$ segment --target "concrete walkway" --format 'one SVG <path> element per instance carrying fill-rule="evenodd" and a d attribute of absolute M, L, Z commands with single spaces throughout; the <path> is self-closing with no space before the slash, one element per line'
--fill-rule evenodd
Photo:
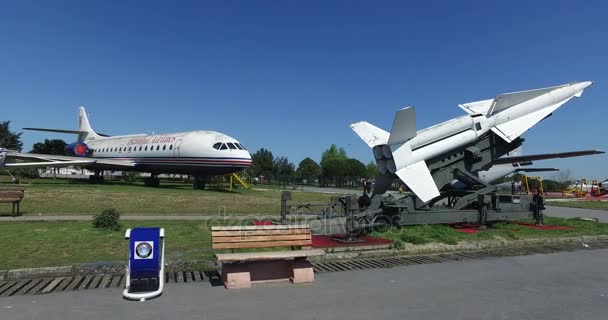
<path fill-rule="evenodd" d="M 161 220 L 164 221 L 201 221 L 223 219 L 232 220 L 255 219 L 279 219 L 279 213 L 274 214 L 264 213 L 245 215 L 219 215 L 215 213 L 202 214 L 204 213 L 167 214 L 163 215 L 159 214 L 151 214 L 138 213 L 132 214 L 121 215 L 121 220 L 132 221 Z M 597 210 L 548 206 L 544 214 L 548 216 L 568 218 L 577 217 L 596 218 L 601 222 L 608 222 L 608 211 L 604 210 Z M 63 215 L 45 215 L 29 214 L 17 217 L 7 216 L 0 216 L 0 222 L 13 221 L 91 221 L 94 215 L 67 214 Z"/>
<path fill-rule="evenodd" d="M 178 215 L 138 214 L 133 214 L 131 215 L 121 215 L 120 219 L 127 221 L 149 221 L 153 220 L 172 221 L 196 221 L 219 220 L 233 220 L 256 219 L 274 219 L 279 218 L 279 215 L 260 214 L 258 215 L 224 215 L 210 214 L 206 215 L 202 214 L 196 215 Z M 82 215 L 74 214 L 72 215 L 26 215 L 14 217 L 10 216 L 0 216 L 0 222 L 37 221 L 92 221 L 94 216 L 92 215 Z"/>
<path fill-rule="evenodd" d="M 392 319 L 451 319 L 536 319 L 540 320 L 561 319 L 606 319 L 608 312 L 608 275 L 605 267 L 608 263 L 608 250 L 581 250 L 574 252 L 476 260 L 346 272 L 320 273 L 314 283 L 306 285 L 293 285 L 286 283 L 256 286 L 252 289 L 226 290 L 222 287 L 212 287 L 207 282 L 192 282 L 167 286 L 163 295 L 156 299 L 144 302 L 130 302 L 122 299 L 121 288 L 62 292 L 43 295 L 29 295 L 0 298 L 0 320 L 41 319 L 49 320 L 166 319 L 321 319 L 327 320 L 340 319 Z"/>

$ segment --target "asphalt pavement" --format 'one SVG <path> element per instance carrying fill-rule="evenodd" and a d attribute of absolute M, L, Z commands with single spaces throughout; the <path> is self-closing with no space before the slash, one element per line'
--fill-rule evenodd
<path fill-rule="evenodd" d="M 382 269 L 318 274 L 315 283 L 305 285 L 293 285 L 286 283 L 256 286 L 252 289 L 228 290 L 202 282 L 168 285 L 162 297 L 144 302 L 123 301 L 120 289 L 103 289 L 54 293 L 45 295 L 0 298 L 0 320 L 23 319 L 63 320 L 68 319 L 104 320 L 113 319 L 363 319 L 606 319 L 608 314 L 608 250 L 586 250 L 551 254 L 487 259 Z"/>

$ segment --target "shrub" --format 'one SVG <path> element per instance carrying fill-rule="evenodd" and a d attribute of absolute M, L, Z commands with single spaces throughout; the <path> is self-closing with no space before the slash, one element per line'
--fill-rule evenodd
<path fill-rule="evenodd" d="M 120 222 L 120 214 L 113 208 L 105 209 L 101 214 L 94 217 L 93 223 L 93 227 L 97 229 L 101 229 L 108 230 L 118 231 L 122 229 L 122 225 Z"/>

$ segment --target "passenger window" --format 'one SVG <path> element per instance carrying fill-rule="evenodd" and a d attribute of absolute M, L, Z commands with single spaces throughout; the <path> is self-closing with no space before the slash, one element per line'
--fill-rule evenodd
<path fill-rule="evenodd" d="M 148 146 L 145 146 L 144 149 L 144 151 L 147 151 L 148 150 Z"/>
<path fill-rule="evenodd" d="M 232 150 L 237 149 L 237 147 L 232 143 L 227 143 L 228 147 Z"/>
<path fill-rule="evenodd" d="M 166 150 L 166 145 L 163 145 L 163 146 L 162 150 Z"/>
<path fill-rule="evenodd" d="M 159 146 L 158 144 L 156 149 L 157 151 L 160 150 L 160 144 Z"/>
<path fill-rule="evenodd" d="M 173 145 L 170 145 L 169 150 L 173 150 Z"/>
<path fill-rule="evenodd" d="M 131 147 L 129 147 L 128 149 L 129 153 L 131 151 Z"/>
<path fill-rule="evenodd" d="M 229 148 L 225 145 L 227 144 L 222 143 L 220 147 L 220 150 L 226 150 Z"/>
<path fill-rule="evenodd" d="M 213 146 L 213 148 L 219 150 L 221 145 L 221 143 L 217 142 L 219 143 L 215 143 Z"/>

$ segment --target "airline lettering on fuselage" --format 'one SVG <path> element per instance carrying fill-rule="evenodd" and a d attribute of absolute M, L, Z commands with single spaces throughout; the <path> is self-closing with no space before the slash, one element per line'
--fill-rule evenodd
<path fill-rule="evenodd" d="M 151 144 L 160 143 L 171 143 L 175 141 L 177 137 L 173 136 L 148 136 L 144 137 L 136 137 L 131 139 L 127 142 L 127 146 L 133 145 L 146 144 L 153 143 Z"/>

